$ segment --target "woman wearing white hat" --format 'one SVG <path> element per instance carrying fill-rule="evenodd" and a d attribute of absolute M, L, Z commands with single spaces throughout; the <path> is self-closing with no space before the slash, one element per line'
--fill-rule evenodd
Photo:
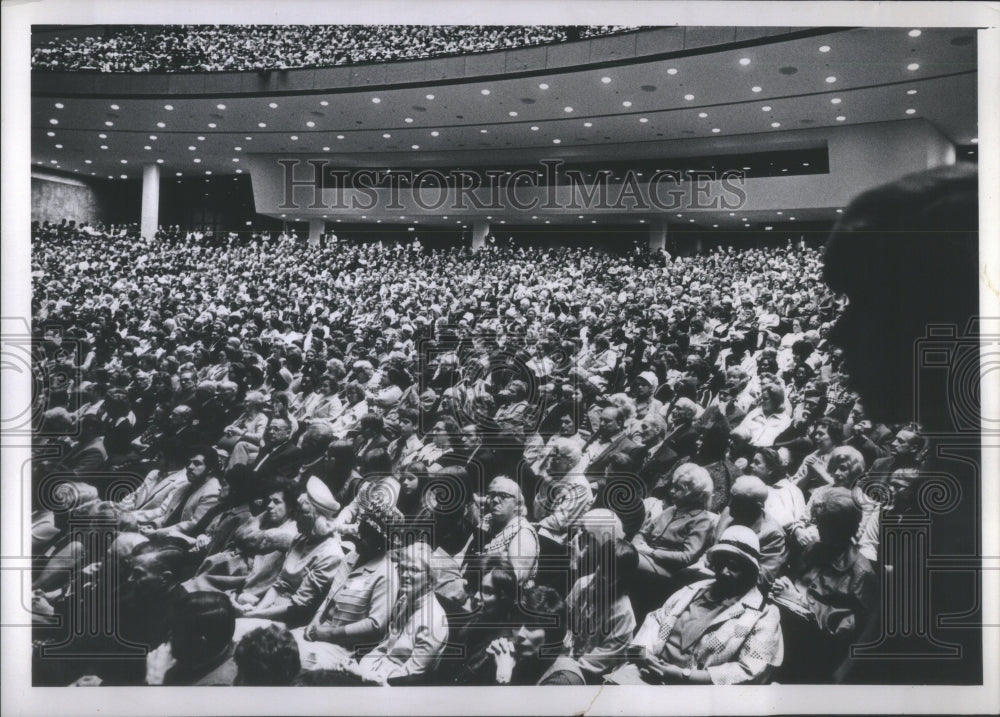
<path fill-rule="evenodd" d="M 630 650 L 632 663 L 621 668 L 608 677 L 608 681 L 617 684 L 713 684 L 766 683 L 773 668 L 782 665 L 783 645 L 778 607 L 768 603 L 756 587 L 760 556 L 757 535 L 745 526 L 731 526 L 708 552 L 708 560 L 715 573 L 715 579 L 699 582 L 682 588 L 669 597 L 663 607 L 649 614 L 633 638 Z"/>

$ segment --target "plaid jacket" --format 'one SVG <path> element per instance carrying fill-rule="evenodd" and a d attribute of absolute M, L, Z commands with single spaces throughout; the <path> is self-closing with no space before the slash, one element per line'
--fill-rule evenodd
<path fill-rule="evenodd" d="M 690 650 L 692 664 L 680 666 L 707 670 L 714 684 L 762 683 L 766 680 L 770 667 L 780 666 L 783 659 L 783 646 L 778 607 L 768 604 L 755 586 L 741 598 L 717 616 Z M 712 584 L 710 580 L 683 587 L 673 594 L 661 608 L 649 614 L 633 639 L 633 645 L 644 647 L 652 654 L 661 657 L 668 638 L 678 618 L 687 608 L 691 601 Z"/>

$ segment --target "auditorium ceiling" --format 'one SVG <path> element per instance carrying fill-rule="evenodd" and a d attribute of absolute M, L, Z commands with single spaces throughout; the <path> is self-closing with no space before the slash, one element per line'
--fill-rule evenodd
<path fill-rule="evenodd" d="M 800 131 L 903 120 L 926 120 L 956 146 L 977 143 L 977 48 L 973 29 L 855 28 L 731 49 L 651 60 L 634 60 L 539 74 L 498 75 L 470 80 L 255 96 L 60 96 L 35 92 L 32 98 L 32 162 L 55 171 L 104 178 L 138 178 L 145 163 L 160 163 L 164 177 L 249 174 L 248 154 L 320 155 L 341 166 L 482 166 L 536 162 L 547 157 L 590 162 L 794 149 L 802 144 Z"/>

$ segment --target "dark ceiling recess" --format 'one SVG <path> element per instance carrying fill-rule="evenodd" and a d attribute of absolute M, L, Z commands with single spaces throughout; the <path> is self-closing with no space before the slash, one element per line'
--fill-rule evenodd
<path fill-rule="evenodd" d="M 679 177 L 684 181 L 698 179 L 711 180 L 736 174 L 752 178 L 829 174 L 829 150 L 825 145 L 806 149 L 692 157 L 672 157 L 614 162 L 567 163 L 551 171 L 541 164 L 498 165 L 490 167 L 436 167 L 374 166 L 355 168 L 328 167 L 325 177 L 326 187 L 339 186 L 354 173 L 363 172 L 370 177 L 372 172 L 383 178 L 389 172 L 406 173 L 400 183 L 407 184 L 406 177 L 417 177 L 424 171 L 426 181 L 437 181 L 431 174 L 443 175 L 448 186 L 454 185 L 460 175 L 476 174 L 484 185 L 489 183 L 487 171 L 511 176 L 517 171 L 523 182 L 547 186 L 554 170 L 557 185 L 569 182 L 568 173 L 575 173 L 585 181 L 592 182 L 603 173 L 609 183 L 622 181 L 630 170 L 637 182 L 649 181 L 657 172 L 668 172 Z M 534 179 L 526 175 L 534 172 Z"/>

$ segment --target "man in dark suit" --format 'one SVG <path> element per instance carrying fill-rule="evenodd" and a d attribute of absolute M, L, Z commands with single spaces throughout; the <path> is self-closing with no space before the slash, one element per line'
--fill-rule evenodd
<path fill-rule="evenodd" d="M 584 472 L 595 489 L 602 487 L 605 481 L 604 472 L 614 464 L 620 464 L 634 471 L 640 465 L 646 449 L 628 438 L 624 430 L 624 419 L 621 410 L 615 407 L 607 407 L 602 410 L 596 432 L 585 445 L 583 450 L 585 465 Z M 612 458 L 618 454 L 623 454 L 628 460 L 624 465 Z"/>
<path fill-rule="evenodd" d="M 652 494 L 653 489 L 666 479 L 681 458 L 666 441 L 667 426 L 665 420 L 659 415 L 655 413 L 650 413 L 642 420 L 640 437 L 647 451 L 638 469 L 638 475 L 646 487 L 648 495 Z M 666 490 L 669 486 L 667 482 L 662 489 Z"/>
<path fill-rule="evenodd" d="M 905 428 L 898 431 L 889 446 L 890 455 L 876 459 L 869 470 L 868 475 L 882 483 L 887 483 L 889 478 L 893 471 L 904 468 L 919 468 L 921 454 L 924 448 L 924 440 L 916 431 L 909 428 Z"/>
<path fill-rule="evenodd" d="M 291 427 L 289 422 L 281 418 L 275 418 L 270 421 L 265 433 L 264 444 L 252 466 L 253 474 L 269 479 L 290 479 L 295 477 L 302 463 L 302 455 L 301 450 L 291 439 Z"/>

